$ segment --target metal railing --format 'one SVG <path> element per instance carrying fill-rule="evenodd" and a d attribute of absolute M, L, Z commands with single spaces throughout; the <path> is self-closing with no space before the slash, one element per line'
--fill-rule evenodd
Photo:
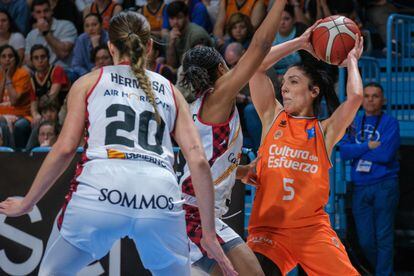
<path fill-rule="evenodd" d="M 414 113 L 413 109 L 414 105 L 414 34 L 414 16 L 403 15 L 399 14 L 393 14 L 389 16 L 387 24 L 387 44 L 386 71 L 386 86 L 387 112 L 396 118 L 400 121 L 407 121 L 414 120 Z"/>

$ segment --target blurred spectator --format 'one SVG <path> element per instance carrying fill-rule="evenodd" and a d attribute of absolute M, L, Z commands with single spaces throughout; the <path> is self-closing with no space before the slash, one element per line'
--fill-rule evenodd
<path fill-rule="evenodd" d="M 31 16 L 30 11 L 30 7 L 26 1 L 27 0 L 0 0 L 0 9 L 6 10 L 14 20 L 19 31 L 20 32 L 24 35 L 26 35 L 30 30 L 31 29 L 30 24 L 30 20 Z"/>
<path fill-rule="evenodd" d="M 100 68 L 104 66 L 112 65 L 113 63 L 112 56 L 111 56 L 108 48 L 107 45 L 101 45 L 97 47 L 92 51 L 91 61 L 93 62 L 94 66 L 91 70 L 95 70 Z"/>
<path fill-rule="evenodd" d="M 400 144 L 399 125 L 396 119 L 387 114 L 383 113 L 382 108 L 384 101 L 383 89 L 378 83 L 370 83 L 365 87 L 363 104 L 364 114 L 356 118 L 349 133 L 345 136 L 340 146 L 341 155 L 343 159 L 352 161 L 351 177 L 354 184 L 352 209 L 360 245 L 364 254 L 375 270 L 375 275 L 393 275 L 393 261 L 394 219 L 399 197 L 398 177 L 399 165 L 397 158 L 397 153 Z"/>
<path fill-rule="evenodd" d="M 19 55 L 20 61 L 23 61 L 24 55 L 24 50 L 25 42 L 24 38 L 22 34 L 18 32 L 17 28 L 9 14 L 6 10 L 0 10 L 0 46 L 3 45 L 8 44 L 16 50 Z"/>
<path fill-rule="evenodd" d="M 241 119 L 243 135 L 244 139 L 243 143 L 245 147 L 253 148 L 256 152 L 260 144 L 261 136 L 261 122 L 255 109 L 252 103 L 250 95 L 249 85 L 246 85 L 239 93 L 236 99 L 236 105 L 239 111 L 240 117 Z M 232 42 L 234 43 L 229 44 L 225 52 L 224 57 L 227 65 L 231 68 L 235 66 L 243 55 L 245 50 L 241 44 L 237 42 Z M 275 69 L 271 68 L 266 72 L 275 87 L 278 88 L 278 82 L 276 76 Z M 278 89 L 274 90 L 278 92 Z"/>
<path fill-rule="evenodd" d="M 387 24 L 388 16 L 392 13 L 394 13 L 398 11 L 396 7 L 385 0 L 366 0 L 360 2 L 361 6 L 365 11 L 366 20 L 367 28 L 373 28 L 373 31 L 378 33 L 382 41 L 382 45 L 385 45 L 386 41 L 387 31 Z"/>
<path fill-rule="evenodd" d="M 278 45 L 285 42 L 293 39 L 300 36 L 306 30 L 307 26 L 301 23 L 297 23 L 295 19 L 294 8 L 292 5 L 286 5 L 284 10 L 282 13 L 281 19 L 278 32 L 272 45 Z M 275 64 L 274 67 L 278 76 L 282 76 L 287 70 L 290 65 L 301 62 L 302 59 L 299 52 L 295 52 L 290 55 L 286 56 Z"/>
<path fill-rule="evenodd" d="M 84 19 L 84 28 L 85 32 L 78 37 L 76 41 L 73 53 L 72 64 L 72 69 L 78 77 L 83 75 L 91 71 L 94 66 L 95 66 L 91 59 L 91 54 L 93 50 L 100 45 L 106 45 L 108 39 L 108 35 L 107 31 L 102 28 L 102 21 L 101 17 L 97 14 L 88 14 Z"/>
<path fill-rule="evenodd" d="M 121 12 L 123 7 L 116 2 L 111 0 L 94 0 L 92 4 L 86 8 L 84 9 L 83 14 L 84 18 L 89 14 L 91 13 L 95 13 L 100 15 L 102 19 L 103 23 L 103 29 L 108 30 L 110 21 L 113 16 Z"/>
<path fill-rule="evenodd" d="M 30 65 L 30 51 L 34 44 L 39 44 L 44 45 L 49 49 L 50 57 L 50 64 L 58 64 L 66 69 L 70 66 L 70 55 L 77 36 L 77 31 L 73 24 L 69 21 L 55 19 L 49 3 L 47 0 L 33 0 L 32 13 L 36 21 L 35 27 L 28 35 L 26 39 L 26 63 Z"/>
<path fill-rule="evenodd" d="M 181 63 L 182 55 L 189 49 L 201 41 L 208 43 L 208 46 L 212 46 L 212 42 L 208 33 L 201 27 L 193 23 L 189 22 L 188 13 L 188 7 L 183 1 L 176 1 L 169 4 L 166 8 L 169 22 L 172 28 L 169 34 L 166 60 L 168 65 L 174 68 L 178 68 Z"/>
<path fill-rule="evenodd" d="M 214 28 L 214 34 L 217 40 L 217 44 L 220 45 L 224 43 L 224 35 L 225 27 L 231 15 L 238 12 L 247 15 L 251 20 L 252 25 L 256 29 L 261 23 L 266 15 L 266 11 L 265 6 L 263 0 L 241 0 L 243 1 L 235 0 L 220 0 L 219 13 Z"/>
<path fill-rule="evenodd" d="M 41 115 L 38 108 L 39 100 L 44 96 L 53 100 L 56 100 L 62 104 L 69 89 L 69 80 L 62 67 L 58 65 L 51 66 L 49 63 L 49 53 L 46 47 L 38 44 L 33 46 L 30 53 L 31 61 L 34 68 L 34 72 L 31 79 L 35 96 L 34 100 L 31 104 L 31 112 L 33 119 L 32 124 L 35 125 L 39 123 L 41 119 Z"/>
<path fill-rule="evenodd" d="M 3 134 L 1 126 L 0 129 L 0 147 L 2 147 L 4 145 L 3 140 Z"/>
<path fill-rule="evenodd" d="M 31 149 L 40 145 L 38 140 L 40 124 L 44 122 L 53 122 L 53 123 L 59 131 L 61 127 L 58 119 L 59 105 L 57 101 L 44 96 L 40 99 L 38 107 L 41 117 L 40 121 L 35 125 L 33 126 L 31 134 L 26 146 L 26 151 L 30 151 Z"/>
<path fill-rule="evenodd" d="M 247 49 L 254 34 L 254 30 L 249 17 L 243 14 L 239 13 L 234 13 L 229 19 L 226 27 L 228 36 L 225 43 L 225 48 L 229 44 L 235 42 L 242 44 L 243 48 Z"/>
<path fill-rule="evenodd" d="M 81 28 L 83 27 L 82 22 L 82 16 L 81 12 L 79 12 L 73 0 L 49 0 L 52 8 L 54 17 L 57 19 L 62 20 L 66 20 L 72 22 L 76 28 L 78 33 L 81 33 L 83 29 Z"/>
<path fill-rule="evenodd" d="M 209 33 L 212 31 L 213 27 L 208 11 L 203 1 L 199 0 L 185 0 L 184 3 L 188 6 L 188 11 L 187 13 L 189 17 L 190 22 L 202 27 Z M 163 34 L 161 35 L 165 36 L 172 27 L 169 21 L 169 17 L 166 8 L 163 13 L 163 26 L 162 24 Z M 181 0 L 175 0 L 178 1 L 183 1 Z M 168 7 L 169 3 L 167 6 Z"/>
<path fill-rule="evenodd" d="M 38 132 L 38 143 L 40 147 L 52 147 L 55 142 L 56 142 L 58 134 L 58 129 L 55 123 L 49 121 L 45 121 L 40 124 Z"/>
<path fill-rule="evenodd" d="M 328 16 L 332 15 L 330 10 L 328 4 L 327 0 L 306 0 L 305 3 L 305 15 L 308 20 L 309 25 L 316 21 L 316 20 L 324 18 Z M 352 2 L 348 0 L 344 2 Z"/>
<path fill-rule="evenodd" d="M 148 0 L 146 5 L 142 8 L 142 13 L 147 19 L 150 24 L 151 28 L 151 33 L 157 36 L 161 36 L 161 32 L 163 23 L 163 14 L 165 9 L 165 5 L 163 1 L 164 0 Z"/>
<path fill-rule="evenodd" d="M 154 39 L 152 50 L 147 60 L 147 69 L 160 74 L 166 78 L 172 83 L 175 83 L 177 79 L 176 72 L 176 70 L 165 64 L 164 65 L 164 60 L 162 57 L 163 47 L 155 40 Z"/>
<path fill-rule="evenodd" d="M 22 148 L 25 146 L 30 133 L 30 122 L 31 118 L 30 113 L 30 107 L 32 98 L 34 93 L 30 81 L 30 75 L 25 69 L 19 66 L 19 56 L 15 49 L 9 45 L 4 45 L 0 47 L 0 64 L 1 68 L 0 75 L 0 117 L 6 120 L 12 137 L 14 138 L 14 145 L 18 148 Z"/>
<path fill-rule="evenodd" d="M 79 12 L 83 13 L 84 10 L 93 3 L 93 0 L 76 0 L 74 1 L 77 8 Z"/>

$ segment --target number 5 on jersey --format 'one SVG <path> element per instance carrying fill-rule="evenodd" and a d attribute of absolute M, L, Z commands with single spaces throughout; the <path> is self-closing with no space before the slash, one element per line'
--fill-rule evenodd
<path fill-rule="evenodd" d="M 295 195 L 295 191 L 293 187 L 290 185 L 293 185 L 294 179 L 288 178 L 283 178 L 283 188 L 286 193 L 283 197 L 283 200 L 288 201 L 293 200 L 293 199 Z"/>

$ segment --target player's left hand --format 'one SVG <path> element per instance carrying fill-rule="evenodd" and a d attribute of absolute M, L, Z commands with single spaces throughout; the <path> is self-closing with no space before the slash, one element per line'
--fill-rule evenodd
<path fill-rule="evenodd" d="M 261 157 L 258 157 L 249 164 L 245 166 L 249 167 L 248 168 L 248 170 L 244 177 L 240 179 L 242 182 L 242 183 L 251 185 L 256 186 L 257 186 L 257 176 L 256 167 L 258 160 Z"/>
<path fill-rule="evenodd" d="M 311 36 L 313 31 L 318 25 L 322 20 L 323 19 L 319 19 L 300 36 L 299 38 L 302 42 L 302 44 L 301 48 L 309 53 L 318 60 L 320 60 L 319 59 L 316 55 L 313 47 L 311 41 Z"/>
<path fill-rule="evenodd" d="M 214 232 L 212 235 L 205 235 L 205 233 L 203 233 L 203 238 L 202 236 L 201 243 L 202 247 L 206 250 L 208 257 L 212 259 L 215 259 L 222 271 L 224 276 L 237 276 L 238 274 L 235 270 L 229 259 L 227 257 L 221 247 Z"/>
<path fill-rule="evenodd" d="M 0 202 L 0 214 L 3 214 L 9 217 L 16 217 L 29 213 L 32 209 L 33 208 L 28 208 L 24 206 L 23 198 L 8 197 L 5 201 Z"/>

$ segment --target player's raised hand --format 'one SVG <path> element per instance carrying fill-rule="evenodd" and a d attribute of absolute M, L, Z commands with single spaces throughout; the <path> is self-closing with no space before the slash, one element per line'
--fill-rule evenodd
<path fill-rule="evenodd" d="M 348 67 L 350 62 L 358 62 L 358 61 L 361 56 L 363 52 L 363 45 L 364 41 L 363 36 L 357 35 L 356 34 L 355 44 L 353 49 L 349 52 L 347 58 L 338 66 L 341 67 Z"/>
<path fill-rule="evenodd" d="M 201 240 L 201 244 L 204 249 L 205 249 L 209 258 L 215 259 L 222 271 L 224 276 L 237 276 L 238 274 L 235 270 L 229 259 L 227 257 L 221 247 L 216 237 L 216 236 L 215 232 L 210 235 L 205 235 L 203 231 L 203 236 Z"/>
<path fill-rule="evenodd" d="M 0 214 L 3 214 L 10 217 L 17 217 L 25 214 L 30 212 L 32 210 L 32 206 L 31 208 L 26 207 L 23 201 L 23 198 L 9 197 L 4 201 L 0 202 Z"/>
<path fill-rule="evenodd" d="M 302 46 L 301 48 L 309 53 L 317 59 L 320 60 L 320 58 L 316 56 L 314 49 L 311 42 L 311 38 L 313 30 L 317 27 L 322 20 L 323 19 L 319 19 L 300 36 L 299 38 L 302 42 Z"/>

